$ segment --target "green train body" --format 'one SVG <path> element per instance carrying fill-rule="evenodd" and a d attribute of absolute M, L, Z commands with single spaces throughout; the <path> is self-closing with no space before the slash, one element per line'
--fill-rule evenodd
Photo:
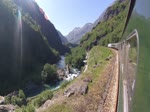
<path fill-rule="evenodd" d="M 120 60 L 119 62 L 120 64 L 119 90 L 117 108 L 117 112 L 150 112 L 150 0 L 131 0 L 130 3 L 129 11 L 128 16 L 126 21 L 126 25 L 124 30 L 122 39 L 119 43 L 118 52 L 119 50 Z"/>

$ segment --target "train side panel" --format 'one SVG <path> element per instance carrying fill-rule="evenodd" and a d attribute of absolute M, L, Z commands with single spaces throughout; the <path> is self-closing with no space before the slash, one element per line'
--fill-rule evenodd
<path fill-rule="evenodd" d="M 120 53 L 120 74 L 121 76 L 120 81 L 121 79 L 119 95 L 120 96 L 118 102 L 118 112 L 124 111 L 125 112 L 150 112 L 150 61 L 150 11 L 150 0 L 136 0 L 135 5 L 130 17 L 121 42 L 120 43 L 119 49 Z"/>

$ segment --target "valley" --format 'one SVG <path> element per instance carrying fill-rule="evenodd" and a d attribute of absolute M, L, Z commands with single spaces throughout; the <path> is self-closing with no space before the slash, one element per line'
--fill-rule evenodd
<path fill-rule="evenodd" d="M 0 23 L 0 32 L 1 36 L 0 39 L 0 68 L 0 111 L 31 112 L 103 112 L 107 112 L 112 109 L 115 112 L 117 99 L 118 89 L 118 53 L 116 50 L 106 47 L 110 43 L 116 43 L 120 41 L 123 33 L 127 14 L 128 14 L 129 0 L 118 0 L 116 1 L 104 11 L 94 23 L 88 23 L 81 27 L 76 27 L 65 37 L 61 32 L 55 28 L 54 24 L 50 21 L 41 7 L 33 0 L 26 0 L 22 1 L 18 0 L 1 0 L 0 3 L 1 18 Z"/>

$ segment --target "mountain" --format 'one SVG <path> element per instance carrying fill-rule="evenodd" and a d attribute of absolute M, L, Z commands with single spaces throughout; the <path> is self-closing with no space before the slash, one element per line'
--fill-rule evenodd
<path fill-rule="evenodd" d="M 70 64 L 72 66 L 76 68 L 80 68 L 84 65 L 83 60 L 85 60 L 86 54 L 86 52 L 90 51 L 93 47 L 98 45 L 102 46 L 106 46 L 110 43 L 116 43 L 120 41 L 122 36 L 123 31 L 125 26 L 126 18 L 128 14 L 128 12 L 130 0 L 118 0 L 114 2 L 114 4 L 107 8 L 103 14 L 99 17 L 97 24 L 93 27 L 91 31 L 87 33 L 81 38 L 80 43 L 78 46 L 72 49 L 71 48 L 71 53 L 67 55 L 65 59 L 66 59 L 66 64 Z"/>
<path fill-rule="evenodd" d="M 67 51 L 69 50 L 62 44 L 61 38 L 58 33 L 53 24 L 48 20 L 47 16 L 43 10 L 43 9 L 39 7 L 35 1 L 36 0 L 14 0 L 15 3 L 22 8 L 23 12 L 26 12 L 24 13 L 29 14 L 34 21 L 37 22 L 40 27 L 42 33 L 47 39 L 50 46 L 56 50 L 61 54 L 63 54 Z"/>
<path fill-rule="evenodd" d="M 104 15 L 106 12 L 106 10 L 105 10 L 94 23 L 89 23 L 85 24 L 82 28 L 78 27 L 74 28 L 66 37 L 70 43 L 77 44 L 79 44 L 81 39 L 85 34 L 89 32 L 94 28 L 95 28 L 97 24 L 101 22 L 101 21 L 105 19 L 104 16 Z"/>
<path fill-rule="evenodd" d="M 34 0 L 0 0 L 0 18 L 1 16 L 0 23 L 0 94 L 2 95 L 12 91 L 23 87 L 27 82 L 31 80 L 35 82 L 40 83 L 41 79 L 41 72 L 43 69 L 44 64 L 47 63 L 53 64 L 57 62 L 60 58 L 59 54 L 63 54 L 67 51 L 69 51 L 69 49 L 65 46 L 62 43 L 58 33 L 54 26 L 46 17 L 46 16 L 43 11 L 39 7 Z"/>
<path fill-rule="evenodd" d="M 85 24 L 82 28 L 78 27 L 74 28 L 66 37 L 70 43 L 77 44 L 81 43 L 80 42 L 80 38 L 81 39 L 83 35 L 92 30 L 93 26 L 93 24 L 92 23 L 89 23 Z"/>
<path fill-rule="evenodd" d="M 77 44 L 79 44 L 81 39 L 85 34 L 89 32 L 94 28 L 95 28 L 97 24 L 101 22 L 101 21 L 105 19 L 104 16 L 104 15 L 106 11 L 107 10 L 105 10 L 94 23 L 89 23 L 85 24 L 82 28 L 78 27 L 75 27 L 66 37 L 70 43 Z"/>
<path fill-rule="evenodd" d="M 63 36 L 61 32 L 57 30 L 59 36 L 62 42 L 62 44 L 67 44 L 68 42 L 68 41 L 65 36 Z"/>
<path fill-rule="evenodd" d="M 84 35 L 80 42 L 80 46 L 84 47 L 87 51 L 88 50 L 92 48 L 92 46 L 97 45 L 107 46 L 109 42 L 110 43 L 114 43 L 119 42 L 119 41 L 121 38 L 123 30 L 125 23 L 128 10 L 129 4 L 129 0 L 117 0 L 112 6 L 108 7 L 102 15 L 101 20 L 97 24 L 91 31 Z"/>
<path fill-rule="evenodd" d="M 118 11 L 113 12 L 117 14 L 113 14 L 114 13 L 110 11 L 113 11 L 111 10 L 111 6 L 107 8 L 99 17 L 94 23 L 89 23 L 85 24 L 82 28 L 77 27 L 72 30 L 66 37 L 70 43 L 77 44 L 79 44 L 81 39 L 85 34 L 89 32 L 94 28 L 95 28 L 97 24 L 98 24 L 102 21 L 109 19 L 109 18 L 106 16 L 110 14 L 111 16 L 111 14 L 114 16 L 118 14 L 120 12 Z M 117 0 L 121 3 L 125 1 L 126 0 Z"/>

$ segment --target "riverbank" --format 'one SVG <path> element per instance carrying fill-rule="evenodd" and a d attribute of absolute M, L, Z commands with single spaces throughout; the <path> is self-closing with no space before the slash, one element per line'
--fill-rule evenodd
<path fill-rule="evenodd" d="M 61 56 L 61 58 L 59 62 L 57 63 L 56 63 L 58 78 L 58 80 L 55 80 L 50 83 L 47 84 L 43 83 L 45 84 L 40 84 L 38 85 L 32 82 L 31 81 L 26 84 L 26 88 L 24 89 L 25 95 L 26 93 L 27 98 L 33 97 L 39 94 L 43 91 L 45 90 L 49 90 L 53 91 L 59 89 L 62 83 L 66 81 L 70 81 L 76 78 L 80 75 L 80 71 L 77 69 L 73 68 L 69 68 L 65 63 L 65 56 Z"/>
<path fill-rule="evenodd" d="M 50 100 L 46 101 L 38 110 L 37 108 L 37 112 L 41 112 L 58 111 L 62 112 L 64 111 L 73 112 L 77 112 L 81 111 L 84 112 L 88 111 L 97 112 L 100 102 L 107 94 L 105 92 L 105 88 L 109 88 L 107 87 L 106 86 L 109 79 L 110 81 L 110 74 L 113 63 L 114 65 L 114 60 L 115 56 L 114 56 L 112 51 L 109 49 L 102 47 L 96 46 L 98 47 L 94 47 L 89 53 L 89 59 L 87 60 L 88 68 L 86 71 L 75 80 L 68 85 L 67 86 L 66 88 L 62 89 L 60 89 L 54 93 L 54 97 Z"/>

